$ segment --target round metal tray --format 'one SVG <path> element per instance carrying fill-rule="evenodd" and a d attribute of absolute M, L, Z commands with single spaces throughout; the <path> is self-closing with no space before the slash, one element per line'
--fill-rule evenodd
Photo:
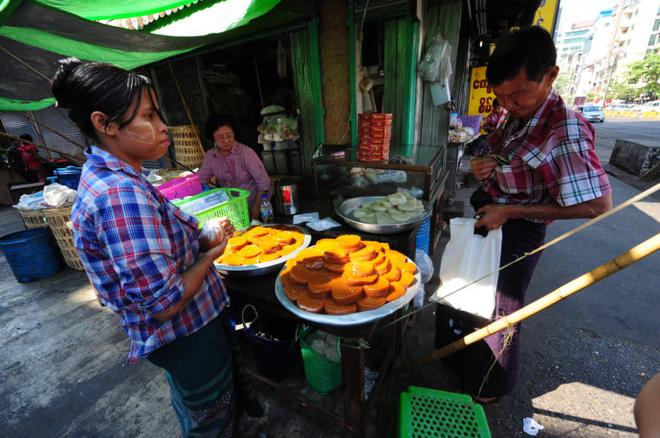
<path fill-rule="evenodd" d="M 359 197 L 346 200 L 336 207 L 336 212 L 346 223 L 352 227 L 362 231 L 374 234 L 393 234 L 413 229 L 417 225 L 425 220 L 430 216 L 430 210 L 426 201 L 422 201 L 424 208 L 424 213 L 412 221 L 403 223 L 393 224 L 379 224 L 365 223 L 360 221 L 353 216 L 353 212 L 365 204 L 371 202 L 384 199 L 386 196 L 369 196 L 367 197 Z"/>
<path fill-rule="evenodd" d="M 382 318 L 395 312 L 410 302 L 416 295 L 422 286 L 421 275 L 418 267 L 415 277 L 416 280 L 414 284 L 407 288 L 406 293 L 397 299 L 378 308 L 371 310 L 343 315 L 339 315 L 319 314 L 306 311 L 301 309 L 287 297 L 284 291 L 284 287 L 279 276 L 277 278 L 275 284 L 275 292 L 276 296 L 282 305 L 290 312 L 303 319 L 321 324 L 337 326 L 353 326 L 366 324 Z M 409 258 L 409 262 L 414 263 Z"/>
<path fill-rule="evenodd" d="M 277 259 L 270 261 L 251 265 L 237 266 L 224 265 L 219 263 L 214 262 L 215 268 L 223 274 L 226 275 L 247 277 L 251 277 L 264 275 L 281 270 L 284 263 L 288 260 L 294 257 L 301 251 L 309 246 L 311 242 L 311 236 L 308 231 L 298 226 L 286 224 L 271 224 L 262 226 L 267 227 L 279 226 L 294 229 L 304 235 L 304 240 L 300 247 L 288 254 Z"/>

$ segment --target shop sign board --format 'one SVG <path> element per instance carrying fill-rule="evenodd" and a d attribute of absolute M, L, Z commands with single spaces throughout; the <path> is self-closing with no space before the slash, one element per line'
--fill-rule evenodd
<path fill-rule="evenodd" d="M 486 66 L 479 66 L 471 68 L 468 102 L 468 115 L 482 115 L 484 118 L 488 116 L 492 110 L 492 103 L 495 97 L 491 86 L 486 79 Z"/>
<path fill-rule="evenodd" d="M 558 6 L 559 0 L 542 0 L 540 5 L 537 10 L 535 14 L 534 21 L 534 25 L 542 27 L 548 31 L 554 38 L 554 28 Z"/>

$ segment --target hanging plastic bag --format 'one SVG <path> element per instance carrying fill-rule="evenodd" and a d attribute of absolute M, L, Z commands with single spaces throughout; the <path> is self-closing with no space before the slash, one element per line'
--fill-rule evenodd
<path fill-rule="evenodd" d="M 495 306 L 495 299 L 498 277 L 496 273 L 460 290 L 456 293 L 452 293 L 462 287 L 499 269 L 502 238 L 502 229 L 491 230 L 485 237 L 474 233 L 474 226 L 477 219 L 465 218 L 452 218 L 450 222 L 450 233 L 451 237 L 442 256 L 439 275 L 442 284 L 431 298 L 432 300 L 488 319 L 492 317 Z"/>
<path fill-rule="evenodd" d="M 429 82 L 442 82 L 449 79 L 453 73 L 451 55 L 451 45 L 444 39 L 440 35 L 436 35 L 426 49 L 421 59 L 418 64 L 418 72 L 422 80 Z"/>

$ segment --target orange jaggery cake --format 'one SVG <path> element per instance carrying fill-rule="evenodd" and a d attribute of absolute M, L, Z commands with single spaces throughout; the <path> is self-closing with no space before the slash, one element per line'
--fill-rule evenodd
<path fill-rule="evenodd" d="M 406 256 L 391 249 L 388 244 L 372 241 L 363 241 L 358 235 L 344 235 L 334 239 L 320 239 L 315 246 L 303 250 L 287 262 L 280 275 L 286 296 L 303 310 L 315 313 L 323 313 L 331 315 L 343 315 L 376 309 L 403 296 L 408 288 L 415 284 L 416 265 L 409 262 Z"/>
<path fill-rule="evenodd" d="M 299 248 L 304 242 L 304 234 L 294 229 L 284 226 L 274 226 L 270 227 L 260 226 L 255 226 L 235 235 L 229 239 L 224 253 L 215 261 L 218 263 L 231 266 L 247 266 L 276 260 L 285 256 Z"/>

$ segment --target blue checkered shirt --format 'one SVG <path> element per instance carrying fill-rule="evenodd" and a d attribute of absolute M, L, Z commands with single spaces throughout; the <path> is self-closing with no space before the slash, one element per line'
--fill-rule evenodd
<path fill-rule="evenodd" d="M 209 269 L 199 292 L 179 313 L 165 323 L 157 320 L 152 316 L 167 310 L 181 300 L 184 290 L 184 285 L 181 276 L 196 260 L 199 253 L 199 233 L 197 221 L 170 203 L 145 179 L 144 175 L 113 155 L 99 148 L 92 146 L 86 150 L 87 161 L 84 165 L 77 197 L 72 210 L 74 242 L 88 276 L 102 303 L 120 316 L 121 325 L 132 341 L 127 362 L 132 363 L 174 340 L 194 333 L 216 317 L 229 302 L 221 277 L 213 268 Z"/>

